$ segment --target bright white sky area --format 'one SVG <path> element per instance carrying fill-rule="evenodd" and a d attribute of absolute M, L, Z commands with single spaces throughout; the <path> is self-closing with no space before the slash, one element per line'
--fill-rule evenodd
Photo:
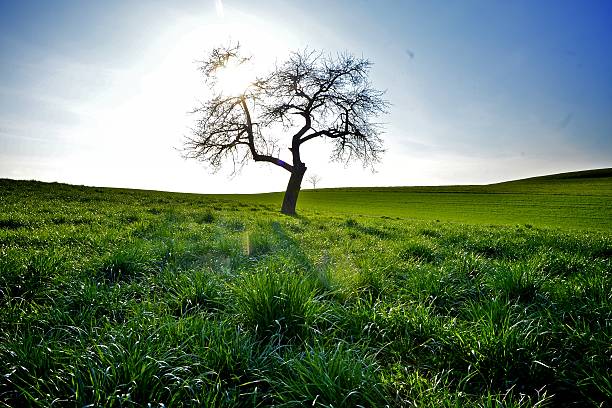
<path fill-rule="evenodd" d="M 489 183 L 544 174 L 612 166 L 612 6 L 605 2 L 511 2 L 273 1 L 114 1 L 101 2 L 57 1 L 2 2 L 0 12 L 0 178 L 31 179 L 89 185 L 209 193 L 248 193 L 284 190 L 289 173 L 267 163 L 252 163 L 231 179 L 231 167 L 212 175 L 204 165 L 181 158 L 182 142 L 196 118 L 189 113 L 206 94 L 196 61 L 213 47 L 238 41 L 261 72 L 276 62 L 282 62 L 290 51 L 307 48 L 332 53 L 346 51 L 372 60 L 371 80 L 376 88 L 387 90 L 386 97 L 391 103 L 390 113 L 381 119 L 386 124 L 384 138 L 387 151 L 374 173 L 356 163 L 349 166 L 328 162 L 330 144 L 318 139 L 305 144 L 302 157 L 310 172 L 322 176 L 318 187 L 424 185 Z"/>

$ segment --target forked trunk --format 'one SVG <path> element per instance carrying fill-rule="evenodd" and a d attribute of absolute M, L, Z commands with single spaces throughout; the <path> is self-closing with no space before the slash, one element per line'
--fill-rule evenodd
<path fill-rule="evenodd" d="M 281 212 L 287 215 L 296 215 L 296 206 L 299 194 L 301 187 L 302 180 L 306 170 L 306 166 L 299 168 L 295 168 L 290 177 L 284 197 Z"/>

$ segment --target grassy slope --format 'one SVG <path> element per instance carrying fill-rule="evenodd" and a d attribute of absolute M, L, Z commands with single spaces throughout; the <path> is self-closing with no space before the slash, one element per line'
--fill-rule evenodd
<path fill-rule="evenodd" d="M 227 197 L 95 188 L 0 180 L 0 362 L 0 406 L 148 406 L 268 406 L 363 406 L 498 407 L 562 406 L 573 402 L 581 406 L 604 406 L 612 401 L 612 285 L 612 232 L 521 226 L 493 226 L 349 216 L 320 210 L 295 218 L 278 216 L 276 205 L 258 203 L 250 197 Z M 526 189 L 525 182 L 496 187 Z"/>
<path fill-rule="evenodd" d="M 481 186 L 400 187 L 378 188 L 354 188 L 302 190 L 297 210 L 306 214 L 325 212 L 358 215 L 397 217 L 409 219 L 435 220 L 465 223 L 514 225 L 518 223 L 552 227 L 605 230 L 612 230 L 612 169 L 597 170 L 562 174 Z M 249 196 L 235 195 L 227 198 L 279 206 L 282 199 L 281 192 Z"/>

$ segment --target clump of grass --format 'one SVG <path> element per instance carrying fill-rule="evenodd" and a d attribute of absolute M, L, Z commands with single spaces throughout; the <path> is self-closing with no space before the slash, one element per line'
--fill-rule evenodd
<path fill-rule="evenodd" d="M 523 257 L 526 244 L 527 241 L 515 231 L 512 234 L 509 229 L 507 234 L 501 235 L 491 228 L 475 230 L 472 228 L 467 228 L 460 234 L 454 233 L 454 239 L 461 247 L 465 251 L 472 252 L 493 260 L 497 259 L 502 260 L 514 260 Z"/>
<path fill-rule="evenodd" d="M 70 380 L 70 386 L 74 391 L 73 398 L 79 406 L 87 405 L 116 407 L 133 406 L 235 406 L 246 394 L 256 394 L 248 383 L 255 379 L 254 370 L 262 364 L 254 340 L 222 321 L 209 321 L 194 316 L 177 321 L 168 320 L 156 323 L 145 319 L 137 319 L 122 327 L 115 329 L 86 347 L 70 367 L 76 375 Z"/>
<path fill-rule="evenodd" d="M 371 225 L 362 224 L 351 218 L 349 218 L 340 225 L 347 228 L 350 230 L 349 236 L 352 238 L 357 238 L 358 234 L 355 233 L 357 232 L 383 239 L 386 239 L 390 237 L 390 233 L 389 232 Z"/>
<path fill-rule="evenodd" d="M 451 315 L 456 315 L 466 302 L 478 299 L 482 294 L 482 289 L 476 280 L 463 268 L 464 262 L 460 260 L 450 260 L 440 267 L 436 267 L 430 264 L 422 264 L 412 268 L 404 278 L 403 285 L 399 288 L 411 299 L 423 302 L 433 307 L 440 313 Z"/>
<path fill-rule="evenodd" d="M 407 261 L 414 260 L 420 262 L 434 263 L 441 258 L 441 257 L 435 245 L 427 241 L 415 240 L 409 240 L 409 241 L 402 243 L 398 253 L 398 255 L 402 260 Z"/>
<path fill-rule="evenodd" d="M 194 316 L 180 321 L 166 328 L 169 335 L 183 337 L 182 350 L 188 355 L 195 356 L 200 367 L 199 372 L 208 376 L 225 385 L 242 386 L 244 391 L 251 385 L 256 386 L 257 384 L 244 384 L 251 381 L 264 382 L 262 373 L 271 363 L 269 359 L 272 349 L 261 346 L 255 337 L 241 329 L 228 320 L 204 319 Z"/>
<path fill-rule="evenodd" d="M 424 305 L 419 302 L 393 302 L 381 300 L 357 299 L 356 301 L 343 307 L 337 307 L 325 317 L 330 321 L 337 332 L 337 337 L 356 342 L 365 341 L 373 348 L 377 350 L 377 360 L 382 364 L 404 363 L 413 366 L 421 365 L 431 367 L 432 363 L 432 358 L 446 351 L 441 344 L 437 344 L 452 328 L 453 322 L 439 317 L 430 305 Z"/>
<path fill-rule="evenodd" d="M 100 343 L 91 345 L 77 363 L 80 367 L 72 381 L 76 402 L 80 405 L 89 404 L 101 406 L 116 406 L 154 404 L 165 404 L 171 401 L 173 396 L 169 389 L 177 389 L 189 372 L 189 368 L 184 366 L 180 358 L 181 353 L 171 347 L 164 347 L 163 341 L 155 330 L 148 335 L 140 330 L 134 330 L 134 322 L 128 329 L 118 333 L 112 333 Z"/>
<path fill-rule="evenodd" d="M 453 382 L 453 373 L 446 370 L 433 374 L 395 365 L 385 377 L 384 381 L 395 393 L 395 402 L 398 406 L 420 408 L 432 408 L 445 407 L 449 408 L 464 407 L 495 408 L 503 407 L 510 408 L 526 408 L 550 406 L 553 397 L 545 390 L 539 390 L 533 395 L 524 394 L 513 389 L 500 393 L 488 391 L 481 395 L 474 395 L 463 391 L 455 392 L 457 388 L 462 389 L 472 376 L 467 377 L 458 385 Z"/>
<path fill-rule="evenodd" d="M 121 222 L 126 224 L 130 224 L 138 222 L 141 218 L 139 214 L 133 213 L 124 213 L 126 214 L 122 214 L 119 218 Z"/>
<path fill-rule="evenodd" d="M 420 234 L 425 237 L 432 238 L 440 238 L 443 236 L 441 232 L 438 230 L 429 228 L 425 228 L 420 231 Z"/>
<path fill-rule="evenodd" d="M 468 398 L 465 396 L 458 395 L 453 391 L 453 387 L 447 371 L 443 371 L 428 377 L 422 372 L 418 370 L 411 370 L 410 368 L 400 364 L 394 364 L 391 368 L 384 373 L 383 382 L 394 393 L 394 402 L 399 406 L 424 408 L 453 407 L 467 406 Z"/>
<path fill-rule="evenodd" d="M 304 337 L 307 322 L 313 321 L 317 313 L 318 306 L 315 297 L 315 291 L 308 279 L 293 271 L 284 271 L 262 269 L 245 275 L 233 286 L 234 302 L 233 308 L 239 319 L 246 327 L 267 338 L 275 335 L 279 335 L 287 339 Z"/>
<path fill-rule="evenodd" d="M 463 329 L 452 342 L 462 350 L 454 356 L 462 359 L 465 366 L 474 371 L 475 376 L 472 385 L 479 383 L 490 389 L 506 392 L 516 386 L 525 393 L 534 393 L 546 384 L 554 374 L 553 356 L 547 346 L 547 329 L 544 321 L 529 315 L 523 310 L 500 299 L 496 299 L 486 302 L 472 303 L 465 308 L 465 315 L 471 323 L 470 329 Z M 458 360 L 454 364 L 462 365 Z"/>
<path fill-rule="evenodd" d="M 589 260 L 580 253 L 570 253 L 552 250 L 549 250 L 538 255 L 539 267 L 543 271 L 553 276 L 568 276 L 588 270 Z"/>
<path fill-rule="evenodd" d="M 26 227 L 28 224 L 25 222 L 21 220 L 13 218 L 1 218 L 0 221 L 0 229 L 13 230 L 20 228 Z"/>
<path fill-rule="evenodd" d="M 612 240 L 608 240 L 606 241 L 598 241 L 594 242 L 591 252 L 592 256 L 601 258 L 608 259 L 612 258 Z"/>
<path fill-rule="evenodd" d="M 223 282 L 218 275 L 206 270 L 197 270 L 178 274 L 170 272 L 166 273 L 164 279 L 164 286 L 172 296 L 170 306 L 174 314 L 179 316 L 201 312 L 214 312 L 225 308 L 224 296 L 226 291 Z"/>
<path fill-rule="evenodd" d="M 542 286 L 549 278 L 547 275 L 536 269 L 533 263 L 518 262 L 510 265 L 500 265 L 494 269 L 494 273 L 491 275 L 490 284 L 499 293 L 505 298 L 511 301 L 515 301 L 525 303 L 533 302 L 538 294 L 542 293 Z"/>
<path fill-rule="evenodd" d="M 370 283 L 377 284 L 375 278 L 367 275 L 367 271 L 362 274 L 355 266 L 352 258 L 346 257 L 331 264 L 329 256 L 324 256 L 316 267 L 314 274 L 316 278 L 318 294 L 325 298 L 330 298 L 340 302 L 344 302 L 358 297 L 365 290 L 367 292 Z M 368 278 L 373 278 L 369 281 L 368 282 Z"/>
<path fill-rule="evenodd" d="M 210 224 L 214 222 L 215 218 L 215 216 L 213 212 L 209 209 L 205 210 L 205 211 L 197 213 L 193 215 L 194 219 L 194 221 L 200 224 Z"/>
<path fill-rule="evenodd" d="M 241 220 L 237 218 L 227 218 L 223 220 L 222 221 L 222 225 L 227 229 L 234 232 L 240 232 L 244 231 L 246 227 L 245 223 Z"/>
<path fill-rule="evenodd" d="M 352 260 L 353 267 L 357 272 L 352 283 L 354 284 L 353 290 L 360 294 L 376 299 L 392 294 L 395 289 L 394 281 L 392 275 L 397 262 L 393 257 L 385 255 L 381 246 L 381 250 L 378 256 L 355 256 Z M 352 289 L 347 287 L 346 289 Z"/>
<path fill-rule="evenodd" d="M 380 298 L 390 291 L 390 281 L 386 271 L 379 269 L 361 270 L 357 276 L 356 284 L 359 291 L 365 293 L 374 299 Z"/>
<path fill-rule="evenodd" d="M 258 258 L 269 253 L 273 250 L 274 244 L 274 238 L 269 232 L 267 233 L 258 230 L 250 233 L 244 233 L 243 238 L 243 242 L 244 252 L 246 256 Z"/>
<path fill-rule="evenodd" d="M 359 223 L 355 220 L 351 218 L 347 218 L 342 224 L 344 226 L 350 228 L 355 228 L 359 226 Z"/>
<path fill-rule="evenodd" d="M 332 348 L 316 346 L 290 359 L 283 361 L 282 368 L 274 377 L 273 396 L 279 405 L 299 407 L 304 406 L 339 407 L 370 406 L 385 406 L 388 402 L 385 395 L 374 359 L 364 355 L 342 343 Z"/>
<path fill-rule="evenodd" d="M 15 298 L 15 297 L 30 300 L 37 296 L 42 295 L 41 292 L 47 289 L 55 275 L 66 265 L 62 255 L 56 251 L 42 251 L 32 254 L 26 254 L 13 250 L 1 250 L 0 255 L 0 299 Z"/>
<path fill-rule="evenodd" d="M 123 281 L 128 281 L 148 272 L 151 272 L 157 269 L 153 253 L 147 245 L 141 243 L 137 243 L 126 247 L 120 248 L 116 250 L 102 260 L 99 270 L 103 279 L 112 283 Z"/>
<path fill-rule="evenodd" d="M 0 333 L 0 360 L 2 364 L 0 371 L 0 406 L 30 406 L 34 404 L 41 406 L 49 406 L 52 402 L 49 396 L 59 392 L 68 394 L 67 379 L 67 365 L 70 360 L 70 345 L 63 339 L 65 333 L 53 330 L 43 333 L 30 325 L 26 325 L 15 335 L 7 338 L 7 332 Z"/>
<path fill-rule="evenodd" d="M 104 322 L 115 323 L 124 323 L 130 306 L 129 301 L 134 294 L 128 292 L 130 296 L 126 296 L 122 291 L 113 290 L 109 286 L 99 282 L 92 278 L 86 279 L 82 278 L 81 282 L 72 282 L 72 289 L 56 301 L 56 307 L 60 307 L 68 313 L 71 317 L 75 326 L 91 328 Z"/>
<path fill-rule="evenodd" d="M 147 209 L 147 211 L 149 214 L 156 215 L 162 214 L 163 210 L 160 208 L 155 207 L 151 207 Z"/>

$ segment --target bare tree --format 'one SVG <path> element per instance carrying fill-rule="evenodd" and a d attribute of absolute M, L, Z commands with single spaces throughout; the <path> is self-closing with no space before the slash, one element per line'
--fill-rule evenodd
<path fill-rule="evenodd" d="M 313 187 L 313 189 L 316 189 L 316 185 L 321 181 L 321 177 L 316 174 L 312 174 L 312 175 L 308 177 L 307 181 L 311 183 Z"/>
<path fill-rule="evenodd" d="M 384 92 L 374 89 L 369 82 L 368 75 L 372 64 L 368 60 L 345 53 L 332 56 L 312 51 L 293 52 L 285 62 L 275 67 L 268 75 L 258 78 L 237 95 L 228 95 L 215 87 L 219 72 L 230 63 L 243 64 L 250 60 L 241 56 L 239 46 L 215 48 L 202 63 L 200 69 L 213 96 L 193 111 L 199 116 L 190 136 L 185 143 L 185 156 L 207 163 L 216 170 L 229 160 L 235 171 L 251 160 L 271 163 L 288 171 L 290 175 L 281 210 L 283 214 L 294 215 L 303 177 L 307 169 L 300 154 L 300 146 L 312 140 L 326 138 L 333 142 L 332 160 L 347 162 L 358 159 L 365 166 L 371 166 L 378 162 L 383 151 L 380 126 L 372 120 L 387 110 L 388 103 L 383 97 Z M 280 158 L 279 140 L 273 136 L 276 129 L 289 136 L 287 143 L 291 155 L 288 163 Z"/>

